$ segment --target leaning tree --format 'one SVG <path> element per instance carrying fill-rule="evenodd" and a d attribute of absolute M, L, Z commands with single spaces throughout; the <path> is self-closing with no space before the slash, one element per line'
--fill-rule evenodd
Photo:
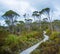
<path fill-rule="evenodd" d="M 50 8 L 46 8 L 42 9 L 41 13 L 47 16 L 49 21 L 50 21 L 50 26 L 49 26 L 52 32 L 53 30 L 52 24 L 51 20 L 52 22 L 50 15 L 51 17 L 50 12 Z"/>
<path fill-rule="evenodd" d="M 18 17 L 19 16 L 21 16 L 15 12 L 11 10 L 10 10 L 6 12 L 1 16 L 5 19 L 6 24 L 10 27 L 12 27 L 10 29 L 12 32 L 13 34 L 14 30 L 14 25 Z"/>

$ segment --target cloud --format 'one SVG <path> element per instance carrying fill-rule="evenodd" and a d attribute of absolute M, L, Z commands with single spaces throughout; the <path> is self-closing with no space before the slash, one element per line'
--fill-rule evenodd
<path fill-rule="evenodd" d="M 5 0 L 0 0 L 0 3 L 2 3 L 3 7 L 7 8 L 8 10 L 11 9 L 18 12 L 19 14 L 22 13 L 20 14 L 30 11 L 31 12 L 35 10 L 32 6 L 30 6 L 29 2 L 25 1 L 21 1 L 13 0 L 7 0 L 3 1 Z"/>
<path fill-rule="evenodd" d="M 5 26 L 6 25 L 4 20 L 0 20 L 0 25 L 4 26 L 3 25 Z"/>

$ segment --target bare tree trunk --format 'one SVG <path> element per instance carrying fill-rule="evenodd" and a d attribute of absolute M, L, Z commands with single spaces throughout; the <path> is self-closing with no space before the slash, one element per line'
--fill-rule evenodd
<path fill-rule="evenodd" d="M 53 28 L 52 24 L 51 19 L 52 18 L 48 17 L 50 22 L 50 28 L 53 33 Z"/>
<path fill-rule="evenodd" d="M 37 17 L 39 18 L 39 26 L 41 30 L 41 16 Z"/>

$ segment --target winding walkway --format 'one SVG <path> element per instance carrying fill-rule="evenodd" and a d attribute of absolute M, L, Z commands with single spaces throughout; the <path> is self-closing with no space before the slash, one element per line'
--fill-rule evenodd
<path fill-rule="evenodd" d="M 27 49 L 21 52 L 20 54 L 29 54 L 34 50 L 42 43 L 47 41 L 48 39 L 49 41 L 49 36 L 45 35 L 46 34 L 45 30 L 43 33 L 44 37 L 44 39 L 38 43 Z"/>

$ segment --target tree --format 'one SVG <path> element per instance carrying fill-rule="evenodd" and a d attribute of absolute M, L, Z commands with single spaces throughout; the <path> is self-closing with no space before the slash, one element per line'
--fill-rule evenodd
<path fill-rule="evenodd" d="M 32 15 L 34 18 L 34 22 L 35 20 L 35 18 L 40 15 L 36 14 L 38 13 L 38 11 L 34 11 Z"/>
<path fill-rule="evenodd" d="M 18 21 L 17 26 L 17 32 L 16 32 L 18 35 L 22 33 L 21 32 L 25 30 L 25 25 L 24 21 Z"/>
<path fill-rule="evenodd" d="M 60 31 L 60 20 L 55 20 L 51 23 L 53 23 L 53 26 L 54 30 L 59 31 Z"/>
<path fill-rule="evenodd" d="M 8 11 L 1 16 L 4 18 L 7 25 L 13 27 L 11 28 L 12 34 L 14 31 L 14 27 L 13 29 L 14 25 L 14 24 L 18 16 L 21 16 L 15 12 L 11 10 Z"/>
<path fill-rule="evenodd" d="M 32 17 L 33 15 L 35 20 L 36 16 L 38 20 L 39 18 L 39 25 L 41 30 L 41 12 L 39 11 L 34 11 L 32 15 Z"/>
<path fill-rule="evenodd" d="M 46 18 L 43 19 L 44 23 L 45 22 L 49 20 Z"/>
<path fill-rule="evenodd" d="M 41 29 L 41 17 L 42 13 L 43 12 L 39 11 L 39 17 L 40 27 Z"/>
<path fill-rule="evenodd" d="M 48 29 L 49 25 L 48 19 L 47 18 L 43 18 L 43 21 L 41 22 L 41 26 L 43 30 L 44 30 Z"/>
<path fill-rule="evenodd" d="M 45 15 L 46 14 L 50 22 L 50 26 L 49 26 L 51 30 L 52 31 L 53 31 L 52 22 L 50 21 L 52 21 L 50 17 L 50 8 L 46 8 L 42 9 L 41 13 Z"/>

